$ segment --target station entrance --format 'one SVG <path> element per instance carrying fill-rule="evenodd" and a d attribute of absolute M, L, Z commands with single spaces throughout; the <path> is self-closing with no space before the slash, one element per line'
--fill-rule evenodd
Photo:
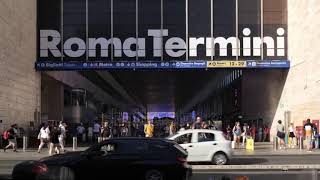
<path fill-rule="evenodd" d="M 199 70 L 195 69 L 181 70 L 156 70 L 120 70 L 98 71 L 83 71 L 77 72 L 60 71 L 43 73 L 42 118 L 64 120 L 71 123 L 89 123 L 96 120 L 101 121 L 133 122 L 144 123 L 149 119 L 156 122 L 160 120 L 167 123 L 173 121 L 180 126 L 193 123 L 198 116 L 211 125 L 215 125 L 219 129 L 224 130 L 228 125 L 233 126 L 236 121 L 259 127 L 271 126 L 277 109 L 281 105 L 280 98 L 287 74 L 287 69 L 215 69 Z M 103 93 L 108 94 L 109 98 L 105 98 Z M 69 76 L 69 81 L 62 77 Z M 51 108 L 45 108 L 49 103 Z M 80 81 L 74 84 L 69 84 L 76 81 Z"/>

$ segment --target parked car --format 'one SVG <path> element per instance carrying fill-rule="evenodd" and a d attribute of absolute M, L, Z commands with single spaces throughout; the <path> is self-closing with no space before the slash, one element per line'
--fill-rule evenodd
<path fill-rule="evenodd" d="M 202 129 L 194 129 L 190 130 L 180 131 L 178 133 L 168 137 L 167 139 L 173 140 L 186 150 L 188 153 L 187 162 L 210 162 L 217 165 L 222 165 L 227 164 L 232 157 L 233 151 L 231 147 L 231 141 L 226 140 L 222 131 Z"/>
<path fill-rule="evenodd" d="M 31 179 L 90 179 L 100 178 L 111 179 L 159 180 L 184 180 L 191 176 L 192 172 L 191 168 L 187 163 L 186 159 L 188 154 L 185 150 L 180 147 L 177 143 L 164 139 L 140 138 L 116 138 L 107 140 L 93 146 L 82 152 L 73 152 L 44 158 L 38 161 L 27 161 L 16 165 L 13 170 L 12 177 L 14 180 Z"/>

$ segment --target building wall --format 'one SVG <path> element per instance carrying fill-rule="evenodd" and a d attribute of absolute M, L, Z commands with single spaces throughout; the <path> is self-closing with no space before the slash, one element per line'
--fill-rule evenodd
<path fill-rule="evenodd" d="M 36 59 L 36 0 L 30 0 L 26 1 L 22 0 L 0 0 L 0 119 L 4 121 L 0 126 L 0 131 L 2 130 L 11 124 L 16 123 L 23 126 L 29 125 L 30 121 L 34 121 L 35 117 L 36 111 L 40 111 L 40 74 L 34 71 L 34 63 Z"/>
<path fill-rule="evenodd" d="M 41 86 L 41 112 L 42 114 L 46 114 L 48 118 L 48 120 L 55 120 L 59 121 L 63 120 L 64 99 L 64 85 L 60 82 L 48 76 L 43 73 L 41 79 L 42 77 Z"/>
<path fill-rule="evenodd" d="M 316 119 L 320 119 L 320 73 L 319 69 L 320 63 L 319 59 L 320 55 L 319 47 L 320 43 L 320 1 L 316 0 L 300 1 L 302 0 L 288 0 L 288 48 L 289 58 L 291 62 L 291 68 L 288 74 L 287 80 L 281 97 L 273 123 L 273 134 L 275 134 L 276 120 L 280 119 L 284 119 L 284 111 L 290 111 L 290 119 L 296 127 L 302 125 L 302 121 L 307 118 Z"/>

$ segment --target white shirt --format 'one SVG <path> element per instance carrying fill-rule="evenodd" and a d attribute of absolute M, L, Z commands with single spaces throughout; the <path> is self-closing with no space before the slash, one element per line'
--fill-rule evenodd
<path fill-rule="evenodd" d="M 59 126 L 61 132 L 60 137 L 65 137 L 66 136 L 66 132 L 65 125 L 64 127 L 61 123 Z"/>
<path fill-rule="evenodd" d="M 294 132 L 294 129 L 291 125 L 289 128 L 289 132 Z"/>
<path fill-rule="evenodd" d="M 89 127 L 88 130 L 88 136 L 92 136 L 93 132 L 93 128 L 91 127 Z"/>
<path fill-rule="evenodd" d="M 46 129 L 45 129 L 43 126 L 40 131 L 40 138 L 47 139 L 49 138 L 50 131 L 48 126 Z"/>

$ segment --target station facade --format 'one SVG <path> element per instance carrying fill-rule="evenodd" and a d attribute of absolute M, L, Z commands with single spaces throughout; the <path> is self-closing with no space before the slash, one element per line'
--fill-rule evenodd
<path fill-rule="evenodd" d="M 262 119 L 274 129 L 278 118 L 300 127 L 306 118 L 319 119 L 320 92 L 318 87 L 317 58 L 320 52 L 315 49 L 320 35 L 318 19 L 320 15 L 320 2 L 313 0 L 308 1 L 286 0 L 142 0 L 67 0 L 56 1 L 48 0 L 22 2 L 14 0 L 12 1 L 0 1 L 0 61 L 0 111 L 1 127 L 5 128 L 15 122 L 26 127 L 39 124 L 43 120 L 64 120 L 71 119 L 76 122 L 94 118 L 100 112 L 112 113 L 131 110 L 145 112 L 144 107 L 128 94 L 109 70 L 133 70 L 140 69 L 161 70 L 198 69 L 203 70 L 228 69 L 224 72 L 218 72 L 215 86 L 208 85 L 208 89 L 218 90 L 211 94 L 204 90 L 199 92 L 198 97 L 193 97 L 188 104 L 176 110 L 180 117 L 193 111 L 206 116 L 212 112 L 215 117 L 227 114 L 236 115 L 249 119 Z M 84 112 L 82 108 L 91 110 Z M 238 94 L 241 98 L 235 98 Z M 147 116 L 143 112 L 141 116 Z"/>

